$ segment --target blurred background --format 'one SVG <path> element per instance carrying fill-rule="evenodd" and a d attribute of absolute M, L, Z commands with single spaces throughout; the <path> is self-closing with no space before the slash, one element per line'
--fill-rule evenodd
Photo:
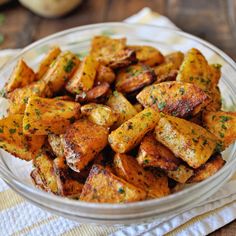
<path fill-rule="evenodd" d="M 236 25 L 235 21 L 236 5 L 236 0 L 142 0 L 65 0 L 0 0 L 0 49 L 11 48 L 21 48 L 43 37 L 62 30 L 77 26 L 101 22 L 116 21 L 121 21 L 145 7 L 149 7 L 153 10 L 168 17 L 180 28 L 185 31 L 200 37 L 216 45 L 236 60 Z"/>

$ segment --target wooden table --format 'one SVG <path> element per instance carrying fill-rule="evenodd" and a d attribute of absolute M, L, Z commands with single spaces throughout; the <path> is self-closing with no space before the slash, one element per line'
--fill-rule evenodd
<path fill-rule="evenodd" d="M 137 12 L 144 7 L 149 7 L 158 12 L 170 18 L 177 26 L 185 31 L 202 38 L 212 43 L 220 48 L 236 60 L 236 26 L 233 22 L 233 16 L 232 12 L 233 7 L 236 15 L 236 0 L 157 0 L 84 0 L 83 4 L 68 15 L 62 18 L 56 19 L 44 19 L 32 13 L 15 2 L 0 8 L 0 13 L 5 14 L 5 22 L 0 27 L 0 31 L 5 37 L 4 42 L 0 45 L 0 49 L 11 48 L 21 48 L 47 35 L 69 28 L 82 25 L 101 22 L 120 21 Z M 236 235 L 236 220 L 226 226 L 211 234 L 212 235 Z M 231 1 L 231 6 L 228 5 Z"/>

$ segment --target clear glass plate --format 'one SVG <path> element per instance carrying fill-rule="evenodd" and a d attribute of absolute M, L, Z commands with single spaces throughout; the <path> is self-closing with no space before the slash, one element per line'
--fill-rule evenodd
<path fill-rule="evenodd" d="M 109 224 L 127 224 L 148 221 L 154 218 L 164 217 L 190 208 L 215 193 L 231 176 L 236 166 L 236 160 L 235 156 L 236 144 L 229 147 L 223 154 L 224 159 L 228 161 L 225 166 L 213 176 L 198 184 L 190 185 L 183 190 L 179 192 L 160 199 L 149 200 L 140 202 L 121 204 L 104 204 L 88 203 L 64 198 L 47 193 L 35 188 L 32 184 L 29 175 L 32 168 L 32 164 L 15 158 L 1 149 L 0 152 L 0 174 L 7 184 L 14 190 L 34 204 L 47 210 L 74 220 L 79 222 Z M 180 50 L 184 52 L 193 47 L 200 49 L 210 63 L 218 63 L 223 65 L 222 70 L 222 78 L 220 84 L 220 88 L 223 98 L 223 110 L 235 110 L 236 106 L 236 89 L 235 82 L 232 80 L 236 78 L 236 66 L 234 61 L 214 46 L 200 39 L 186 33 L 169 29 L 154 26 L 122 23 L 104 23 L 74 28 L 53 35 L 45 38 L 34 43 L 24 49 L 0 69 L 0 87 L 1 89 L 9 77 L 12 70 L 19 58 L 24 58 L 29 65 L 36 70 L 38 63 L 47 52 L 51 46 L 58 45 L 64 50 L 70 50 L 82 56 L 88 52 L 91 40 L 93 36 L 103 34 L 118 38 L 125 37 L 128 39 L 128 44 L 140 44 L 151 45 L 158 48 L 165 54 L 176 50 Z M 0 99 L 0 110 L 3 115 L 7 105 L 6 100 Z"/>

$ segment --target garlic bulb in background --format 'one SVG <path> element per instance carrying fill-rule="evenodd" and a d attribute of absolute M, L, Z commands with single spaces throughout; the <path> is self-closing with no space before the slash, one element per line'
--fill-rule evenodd
<path fill-rule="evenodd" d="M 24 5 L 27 8 L 39 15 L 46 17 L 57 17 L 62 16 L 66 14 L 70 11 L 72 10 L 82 2 L 82 0 L 19 0 L 23 6 Z"/>

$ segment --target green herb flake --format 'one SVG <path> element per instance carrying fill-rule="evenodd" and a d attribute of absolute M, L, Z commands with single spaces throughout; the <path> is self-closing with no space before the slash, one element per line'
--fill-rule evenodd
<path fill-rule="evenodd" d="M 217 63 L 216 64 L 212 64 L 213 67 L 219 70 L 221 69 L 222 65 Z"/>
<path fill-rule="evenodd" d="M 23 101 L 26 105 L 28 101 L 28 97 L 24 97 L 26 98 L 23 98 Z"/>
<path fill-rule="evenodd" d="M 116 97 L 118 97 L 118 95 L 119 95 L 117 91 L 115 91 L 117 90 L 113 91 L 113 95 Z"/>
<path fill-rule="evenodd" d="M 219 132 L 220 137 L 223 138 L 224 138 L 224 134 L 221 132 Z"/>
<path fill-rule="evenodd" d="M 166 106 L 166 102 L 159 102 L 158 105 L 159 110 L 162 111 L 165 107 Z"/>
<path fill-rule="evenodd" d="M 4 88 L 3 87 L 0 91 L 0 95 L 1 97 L 5 97 L 6 96 L 6 92 Z"/>
<path fill-rule="evenodd" d="M 25 130 L 28 130 L 29 129 L 31 125 L 30 124 L 26 124 L 24 127 Z"/>
<path fill-rule="evenodd" d="M 9 129 L 10 134 L 12 134 L 16 133 L 16 129 Z"/>
<path fill-rule="evenodd" d="M 232 119 L 231 117 L 225 116 L 220 116 L 220 122 L 226 122 Z"/>
<path fill-rule="evenodd" d="M 0 133 L 3 133 L 3 129 L 4 128 L 0 127 Z"/>
<path fill-rule="evenodd" d="M 41 113 L 39 109 L 35 109 L 35 113 L 38 117 L 39 115 L 40 117 Z"/>
<path fill-rule="evenodd" d="M 118 193 L 122 194 L 126 192 L 124 190 L 121 186 L 118 190 Z"/>
<path fill-rule="evenodd" d="M 185 89 L 184 88 L 180 88 L 179 91 L 182 96 L 185 92 Z"/>
<path fill-rule="evenodd" d="M 0 34 L 0 46 L 4 41 L 4 35 L 2 34 Z"/>
<path fill-rule="evenodd" d="M 143 162 L 144 164 L 148 164 L 149 162 L 148 158 L 147 160 L 146 158 Z"/>
<path fill-rule="evenodd" d="M 70 73 L 75 65 L 74 61 L 73 60 L 69 60 L 65 66 L 64 67 L 64 71 L 68 73 Z"/>

